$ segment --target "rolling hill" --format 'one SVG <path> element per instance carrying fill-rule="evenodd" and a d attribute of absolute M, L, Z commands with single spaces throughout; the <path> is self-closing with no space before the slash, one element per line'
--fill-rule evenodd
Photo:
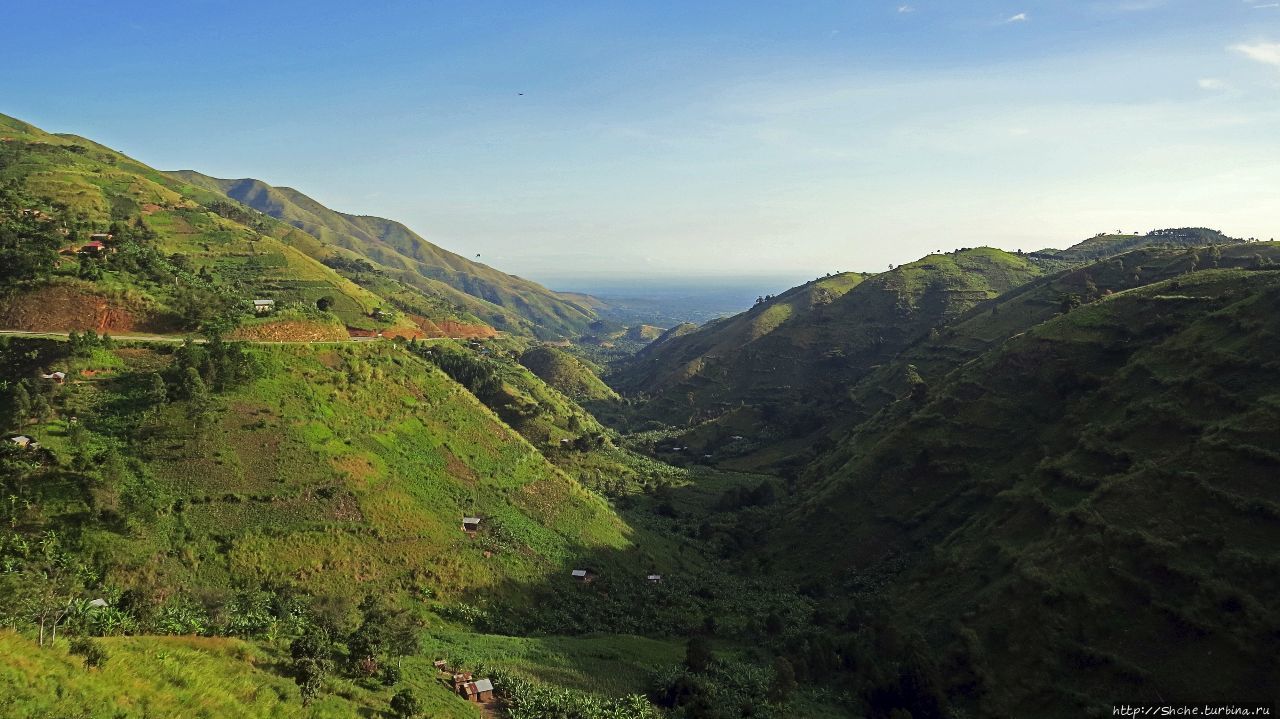
<path fill-rule="evenodd" d="M 1030 258 L 985 247 L 931 256 L 878 275 L 847 273 L 821 278 L 764 301 L 743 314 L 710 323 L 695 330 L 679 328 L 659 338 L 608 378 L 620 391 L 648 398 L 636 411 L 639 419 L 686 426 L 717 419 L 690 442 L 700 451 L 719 452 L 733 436 L 747 437 L 755 448 L 766 445 L 785 454 L 808 446 L 810 435 L 833 417 L 834 407 L 851 384 L 910 345 L 974 306 L 1043 274 L 1043 269 Z M 783 455 L 769 455 L 759 467 L 775 463 Z"/>
<path fill-rule="evenodd" d="M 34 229 L 57 233 L 55 240 L 63 252 L 42 259 L 40 269 L 6 283 L 0 314 L 11 329 L 173 333 L 195 330 L 208 322 L 274 326 L 247 330 L 252 337 L 290 339 L 287 330 L 301 332 L 300 338 L 342 335 L 344 326 L 369 333 L 388 330 L 409 336 L 439 335 L 441 325 L 465 334 L 492 330 L 464 308 L 385 277 L 359 285 L 313 257 L 319 242 L 309 234 L 208 191 L 186 185 L 117 152 L 80 137 L 51 134 L 7 116 L 0 116 L 0 182 L 9 183 L 5 211 L 39 218 L 23 232 L 30 238 Z M 250 302 L 261 297 L 275 302 L 267 316 L 253 318 Z M 75 251 L 97 236 L 107 242 L 95 255 Z"/>
<path fill-rule="evenodd" d="M 431 244 L 399 222 L 376 217 L 352 215 L 334 211 L 292 188 L 274 187 L 255 179 L 219 179 L 188 170 L 167 173 L 179 181 L 221 194 L 300 229 L 321 241 L 312 253 L 320 260 L 337 255 L 337 248 L 348 250 L 399 280 L 457 303 L 504 331 L 535 334 L 548 338 L 580 335 L 596 318 L 589 302 L 550 291 L 537 283 L 504 273 Z"/>
<path fill-rule="evenodd" d="M 1267 262 L 1253 269 L 1206 269 L 1105 296 L 1048 319 L 994 346 L 919 390 L 885 406 L 806 469 L 796 491 L 805 499 L 779 527 L 779 558 L 816 546 L 842 549 L 811 554 L 806 576 L 831 576 L 823 590 L 854 604 L 872 596 L 902 631 L 919 631 L 946 670 L 948 690 L 978 715 L 1021 716 L 1053 705 L 1060 714 L 1107 712 L 1111 701 L 1192 702 L 1245 696 L 1273 700 L 1280 673 L 1273 647 L 1280 630 L 1280 617 L 1270 601 L 1280 577 L 1274 549 L 1280 541 L 1280 498 L 1273 480 L 1280 462 L 1268 438 L 1280 424 L 1275 356 L 1280 356 L 1280 273 Z M 1280 248 L 1252 246 L 1269 258 Z"/>

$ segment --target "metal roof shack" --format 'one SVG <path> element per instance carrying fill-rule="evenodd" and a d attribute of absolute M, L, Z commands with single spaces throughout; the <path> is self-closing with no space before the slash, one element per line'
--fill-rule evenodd
<path fill-rule="evenodd" d="M 663 579 L 661 574 L 650 574 L 646 577 L 647 581 L 655 583 L 659 582 Z"/>
<path fill-rule="evenodd" d="M 490 679 L 486 678 L 482 678 L 474 681 L 469 681 L 461 684 L 458 690 L 459 694 L 469 701 L 480 703 L 485 703 L 490 702 L 493 698 L 493 685 Z"/>
<path fill-rule="evenodd" d="M 481 519 L 477 517 L 463 517 L 462 522 L 462 530 L 469 534 L 473 534 L 478 530 Z"/>

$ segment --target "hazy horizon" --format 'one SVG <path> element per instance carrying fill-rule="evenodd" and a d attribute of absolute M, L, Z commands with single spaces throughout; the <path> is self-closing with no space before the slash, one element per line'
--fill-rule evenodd
<path fill-rule="evenodd" d="M 145 3 L 24 5 L 10 9 L 7 21 L 24 30 L 0 48 L 7 113 L 51 131 L 88 136 L 158 168 L 191 168 L 220 177 L 249 177 L 296 188 L 336 210 L 398 219 L 436 244 L 508 272 L 535 279 L 630 274 L 649 277 L 815 276 L 840 270 L 878 270 L 939 249 L 983 245 L 1026 250 L 1068 245 L 1102 231 L 1206 225 L 1240 237 L 1273 237 L 1280 204 L 1280 6 L 1260 0 L 1130 0 L 943 3 L 817 1 L 801 7 L 760 4 L 603 3 L 586 6 L 468 2 L 357 9 L 340 3 L 254 5 L 252 16 L 228 11 L 235 3 L 194 2 L 152 13 Z"/>

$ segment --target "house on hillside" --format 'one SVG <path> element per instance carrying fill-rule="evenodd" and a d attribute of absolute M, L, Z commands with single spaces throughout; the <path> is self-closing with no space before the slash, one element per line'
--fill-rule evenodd
<path fill-rule="evenodd" d="M 459 689 L 459 694 L 469 701 L 480 703 L 487 703 L 492 701 L 494 688 L 490 679 L 486 678 L 476 679 L 476 680 L 463 683 Z"/>
<path fill-rule="evenodd" d="M 97 257 L 107 254 L 110 250 L 104 242 L 100 240 L 93 240 L 81 246 L 77 252 L 82 255 Z"/>
<path fill-rule="evenodd" d="M 595 580 L 595 575 L 592 571 L 585 569 L 575 569 L 571 571 L 571 577 L 580 583 L 590 583 Z"/>
<path fill-rule="evenodd" d="M 109 244 L 114 240 L 114 235 L 107 233 L 95 233 L 89 236 L 90 242 L 98 242 L 104 244 L 104 245 Z"/>
<path fill-rule="evenodd" d="M 472 537 L 478 531 L 481 519 L 477 517 L 464 517 L 462 520 L 462 530 Z"/>
<path fill-rule="evenodd" d="M 648 582 L 653 583 L 660 583 L 662 579 L 662 574 L 649 574 L 646 578 Z"/>
<path fill-rule="evenodd" d="M 271 312 L 274 308 L 274 299 L 255 299 L 253 302 L 253 309 L 256 314 L 265 314 Z"/>
<path fill-rule="evenodd" d="M 41 374 L 42 379 L 50 380 L 58 384 L 64 384 L 66 376 L 64 372 L 58 371 L 47 374 Z"/>

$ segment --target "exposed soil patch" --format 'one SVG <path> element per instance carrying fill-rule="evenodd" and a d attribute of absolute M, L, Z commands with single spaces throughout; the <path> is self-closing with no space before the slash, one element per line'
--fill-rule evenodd
<path fill-rule="evenodd" d="M 497 336 L 496 330 L 487 326 L 462 323 L 451 320 L 433 320 L 417 315 L 408 315 L 411 320 L 420 327 L 425 337 L 478 338 L 488 338 Z"/>
<path fill-rule="evenodd" d="M 104 296 L 61 285 L 49 285 L 20 294 L 0 304 L 0 323 L 4 328 L 31 331 L 74 331 L 93 330 L 97 332 L 121 333 L 144 329 L 145 316 L 141 308 L 126 307 Z"/>
<path fill-rule="evenodd" d="M 446 471 L 451 475 L 457 478 L 462 479 L 471 484 L 475 484 L 477 477 L 473 470 L 463 462 L 447 448 L 441 448 L 444 454 L 446 465 Z"/>
<path fill-rule="evenodd" d="M 230 334 L 231 339 L 265 342 L 295 342 L 340 341 L 348 338 L 341 328 L 332 325 L 295 320 L 282 320 L 280 321 L 249 325 L 240 327 Z"/>

